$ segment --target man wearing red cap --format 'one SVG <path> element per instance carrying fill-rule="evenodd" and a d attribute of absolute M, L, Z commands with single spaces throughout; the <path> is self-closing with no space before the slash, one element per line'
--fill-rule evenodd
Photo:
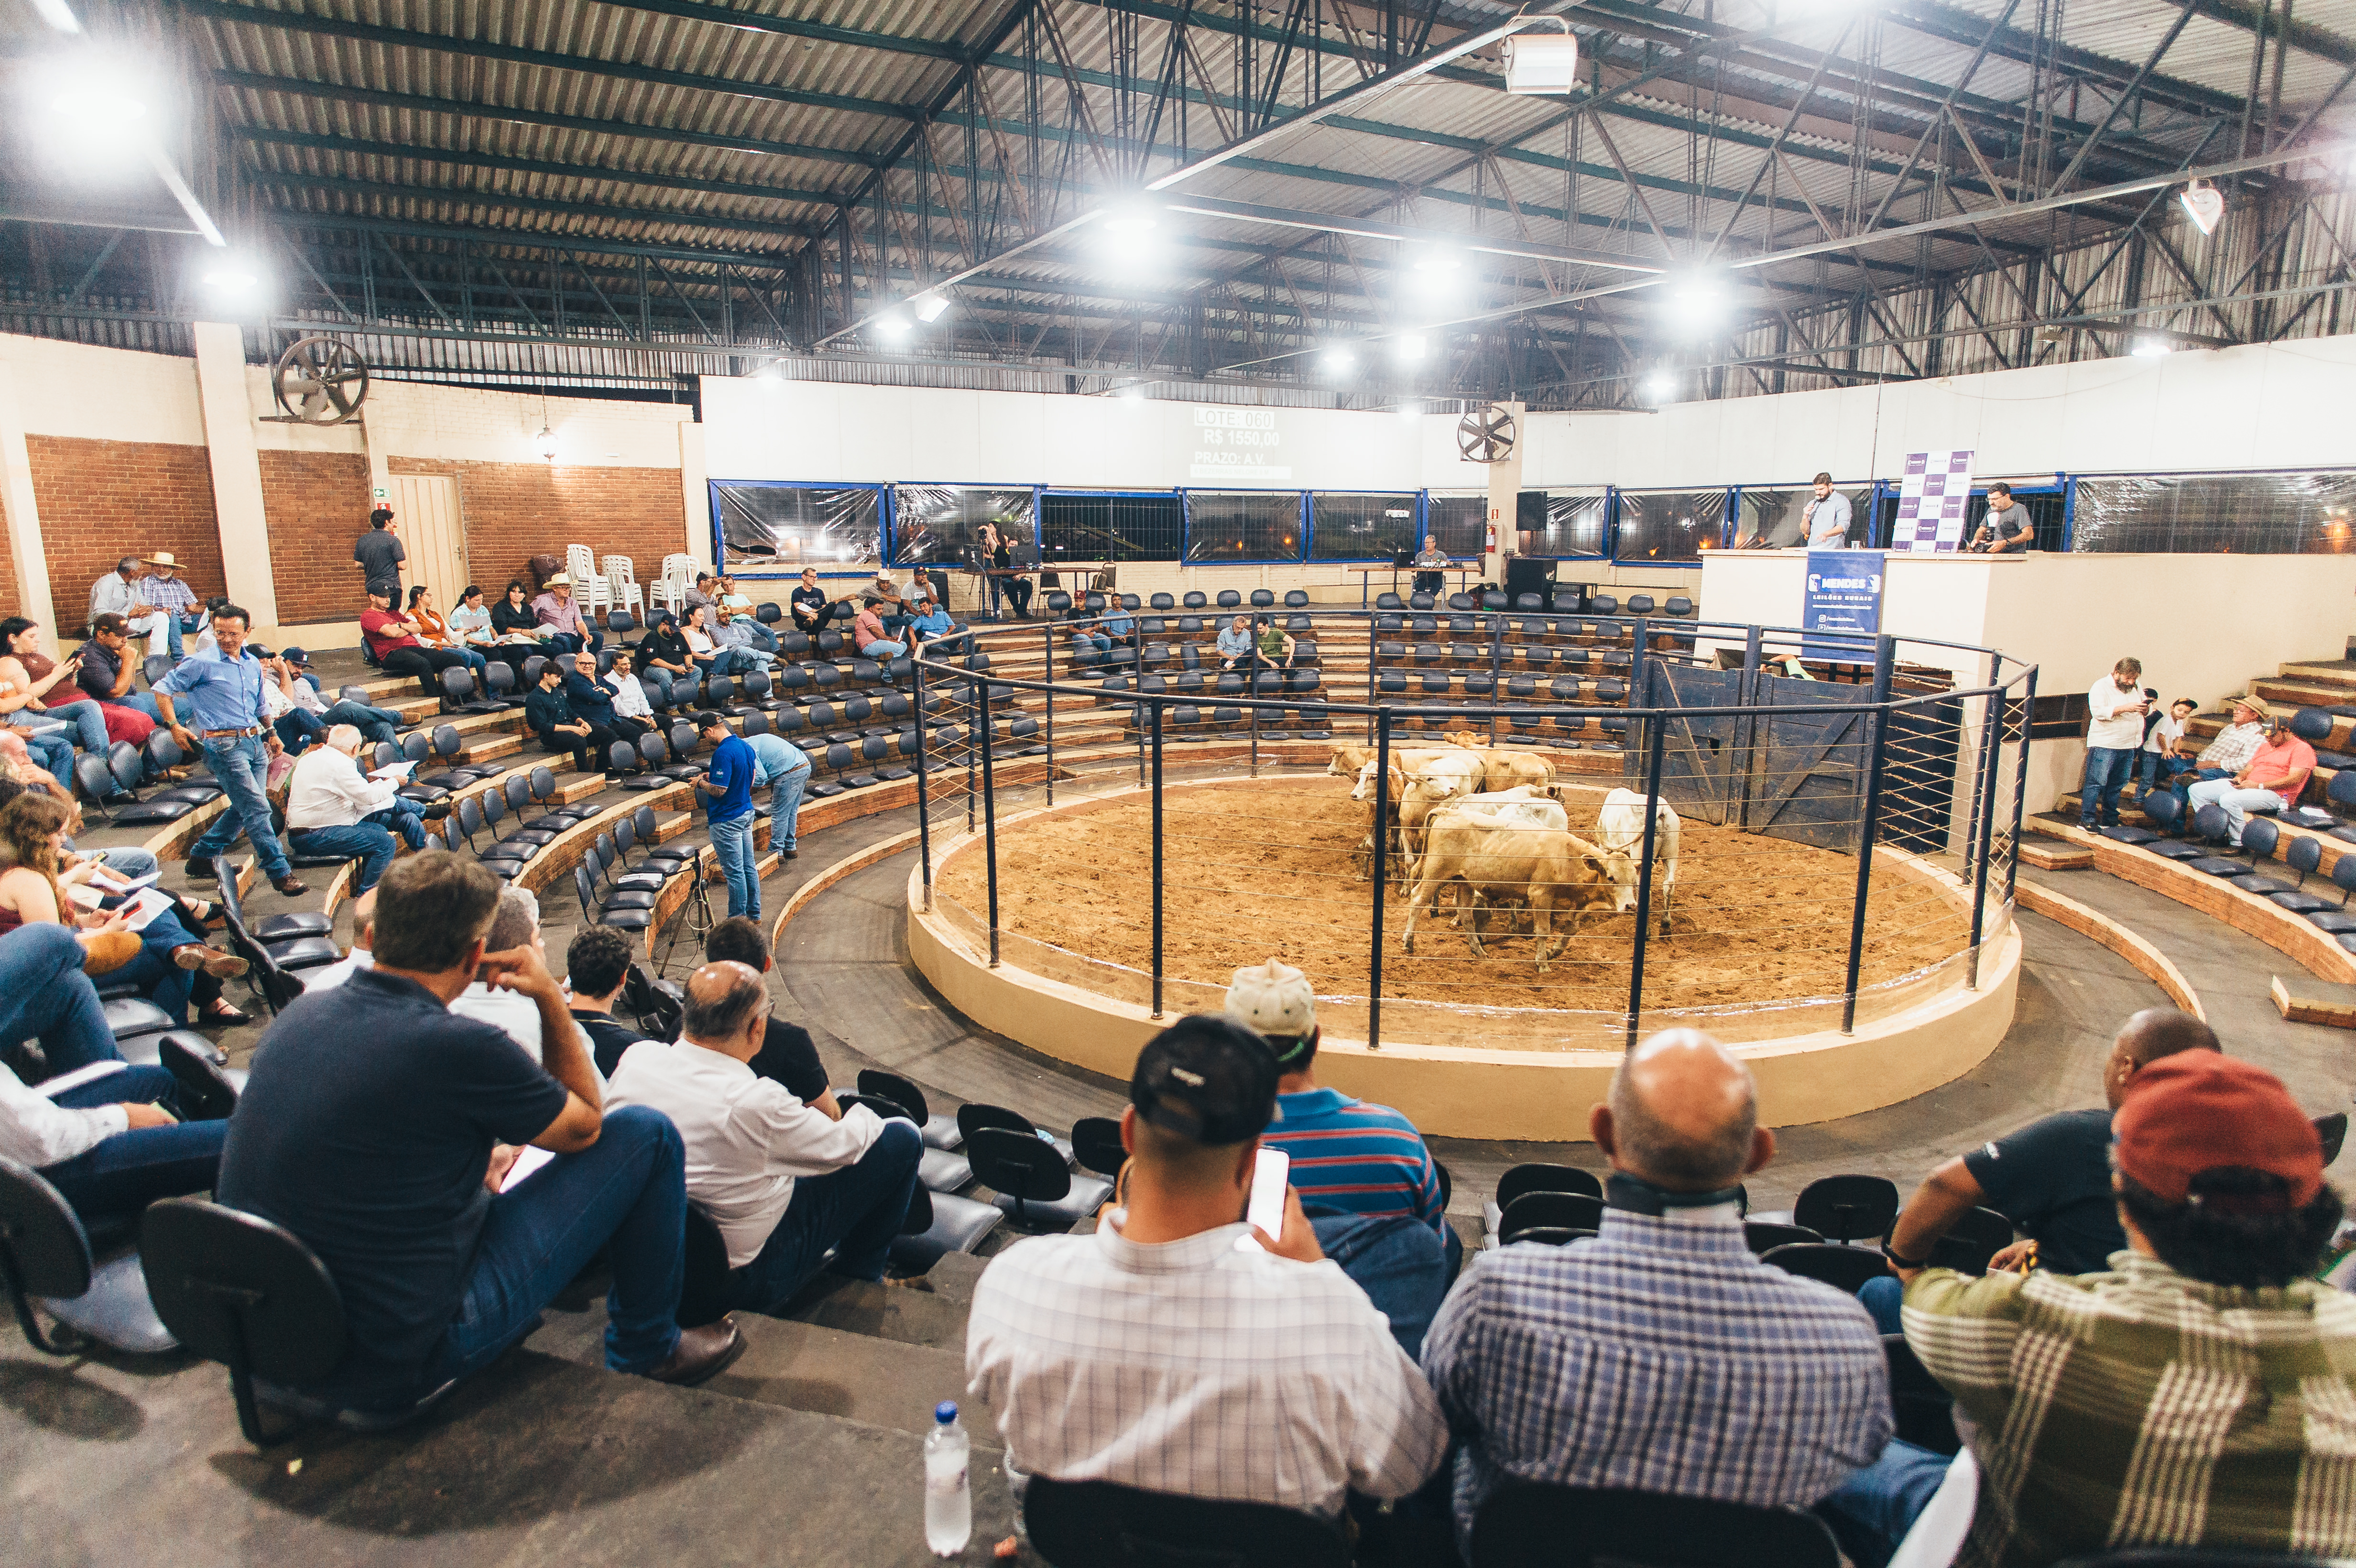
<path fill-rule="evenodd" d="M 1976 1509 L 1958 1568 L 2013 1568 L 2135 1546 L 2203 1546 L 2340 1558 L 2356 1548 L 2356 1300 L 2308 1279 L 2343 1211 L 2325 1179 L 2319 1135 L 2276 1078 L 2243 1060 L 2190 1051 L 2138 1071 L 2115 1119 L 2115 1185 L 2128 1247 L 2101 1274 L 1963 1276 L 1941 1268 L 1909 1272 L 1903 1315 L 1909 1345 L 1954 1399 L 1956 1418 L 1978 1467 Z M 1898 1443 L 1821 1505 L 1858 1568 L 1879 1568 L 1927 1502 L 1948 1462 L 1911 1444 Z"/>

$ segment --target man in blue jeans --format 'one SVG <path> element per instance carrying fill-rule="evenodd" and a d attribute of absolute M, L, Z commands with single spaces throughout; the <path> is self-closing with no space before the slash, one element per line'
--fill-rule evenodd
<path fill-rule="evenodd" d="M 37 1035 L 53 1081 L 88 1072 L 89 1077 L 54 1093 L 26 1086 L 8 1067 L 0 1064 L 0 1156 L 30 1167 L 59 1190 L 87 1228 L 132 1221 L 155 1200 L 212 1189 L 219 1166 L 229 1109 L 226 1083 L 220 1098 L 202 1102 L 165 1068 L 124 1065 L 93 987 L 82 971 L 83 949 L 70 927 L 48 923 L 25 925 L 0 936 L 0 1044 L 10 1050 Z M 166 1057 L 178 1047 L 166 1041 Z"/>
<path fill-rule="evenodd" d="M 325 744 L 308 751 L 296 764 L 290 784 L 285 816 L 289 842 L 305 857 L 349 855 L 362 861 L 355 894 L 373 888 L 397 855 L 396 834 L 412 848 L 423 848 L 424 831 L 413 804 L 399 795 L 393 782 L 369 779 L 360 772 L 355 760 L 362 741 L 359 731 L 348 725 L 337 725 L 327 731 Z"/>
<path fill-rule="evenodd" d="M 771 789 L 771 825 L 770 848 L 786 859 L 797 859 L 797 816 L 811 772 L 808 755 L 800 748 L 771 732 L 744 738 L 755 758 L 755 787 L 766 784 Z"/>
<path fill-rule="evenodd" d="M 772 1080 L 756 1076 L 750 1063 L 765 1048 L 772 1005 L 761 973 L 742 963 L 723 960 L 701 966 L 688 980 L 681 1039 L 674 1045 L 645 1040 L 626 1050 L 607 1088 L 607 1107 L 644 1107 L 674 1124 L 687 1151 L 690 1199 L 717 1224 L 728 1250 L 730 1303 L 739 1308 L 769 1313 L 792 1297 L 823 1265 L 846 1277 L 881 1282 L 890 1245 L 905 1217 L 925 1146 L 915 1124 L 854 1104 L 836 1119 Z"/>
<path fill-rule="evenodd" d="M 209 881 L 215 876 L 214 858 L 233 844 L 241 830 L 251 839 L 262 869 L 279 892 L 291 896 L 305 892 L 274 833 L 266 792 L 267 763 L 283 747 L 264 720 L 263 683 L 269 679 L 258 658 L 244 647 L 251 616 L 236 605 L 221 605 L 214 611 L 211 623 L 216 646 L 184 660 L 152 688 L 176 742 L 191 757 L 201 752 L 209 770 L 228 796 L 229 806 L 193 845 L 186 867 L 190 879 Z M 177 705 L 184 697 L 194 726 L 181 722 Z"/>
<path fill-rule="evenodd" d="M 531 1330 L 542 1310 L 603 1248 L 612 1260 L 605 1349 L 608 1368 L 674 1383 L 697 1383 L 725 1367 L 743 1349 L 733 1320 L 681 1332 L 675 1321 L 682 1285 L 684 1204 L 681 1140 L 667 1119 L 641 1109 L 604 1110 L 594 1068 L 563 993 L 530 946 L 485 953 L 500 886 L 479 864 L 443 851 L 402 859 L 377 886 L 371 967 L 289 1006 L 264 1034 L 223 1152 L 218 1200 L 286 1227 L 318 1255 L 340 1291 L 350 1339 L 342 1361 L 321 1381 L 294 1392 L 338 1409 L 397 1410 L 488 1366 Z M 478 978 L 535 1004 L 542 1045 L 539 1063 L 498 1027 L 449 1012 L 447 1005 Z M 519 1167 L 525 1145 L 553 1157 L 540 1169 Z"/>
<path fill-rule="evenodd" d="M 721 713 L 708 710 L 698 715 L 695 724 L 703 741 L 715 748 L 705 776 L 693 781 L 695 789 L 712 797 L 706 803 L 711 840 L 730 888 L 728 915 L 758 918 L 762 908 L 752 839 L 755 816 L 750 795 L 758 762 L 750 745 L 732 730 Z"/>
<path fill-rule="evenodd" d="M 2082 793 L 2081 827 L 2086 828 L 2119 827 L 2118 795 L 2132 776 L 2143 741 L 2145 718 L 2153 707 L 2141 684 L 2142 667 L 2136 658 L 2120 658 L 2110 674 L 2096 681 L 2088 693 L 2089 719 L 2084 779 Z"/>

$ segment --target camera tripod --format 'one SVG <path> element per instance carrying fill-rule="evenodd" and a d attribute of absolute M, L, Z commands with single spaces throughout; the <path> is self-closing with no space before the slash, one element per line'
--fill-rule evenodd
<path fill-rule="evenodd" d="M 657 973 L 667 976 L 671 957 L 682 932 L 692 930 L 698 938 L 698 951 L 717 922 L 710 901 L 705 863 L 700 855 L 693 864 L 691 891 L 687 903 L 674 923 Z"/>

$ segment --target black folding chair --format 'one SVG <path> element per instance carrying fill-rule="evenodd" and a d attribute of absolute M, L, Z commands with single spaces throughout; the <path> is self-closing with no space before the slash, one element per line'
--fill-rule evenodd
<path fill-rule="evenodd" d="M 1523 1484 L 1507 1486 L 1491 1494 L 1474 1516 L 1470 1568 L 1839 1568 L 1840 1553 L 1828 1528 L 1812 1514 L 1794 1509 L 1757 1507 L 1704 1499 L 1630 1490 Z"/>
<path fill-rule="evenodd" d="M 1598 1231 L 1606 1206 L 1601 1198 L 1582 1193 L 1542 1189 L 1526 1192 L 1515 1198 L 1503 1211 L 1496 1234 L 1499 1246 L 1513 1245 L 1516 1241 L 1539 1239 L 1529 1233 L 1542 1229 L 1592 1232 Z"/>
<path fill-rule="evenodd" d="M 1033 1549 L 1055 1568 L 1350 1568 L 1352 1549 L 1337 1526 L 1308 1513 L 1269 1504 L 1212 1500 L 1149 1491 L 1102 1481 L 1066 1482 L 1033 1476 L 1027 1485 L 1023 1511 Z"/>
<path fill-rule="evenodd" d="M 1792 1222 L 1815 1230 L 1828 1238 L 1840 1241 L 1884 1236 L 1900 1210 L 1901 1198 L 1895 1184 L 1884 1178 L 1861 1175 L 1840 1175 L 1817 1179 L 1801 1190 L 1793 1210 Z"/>

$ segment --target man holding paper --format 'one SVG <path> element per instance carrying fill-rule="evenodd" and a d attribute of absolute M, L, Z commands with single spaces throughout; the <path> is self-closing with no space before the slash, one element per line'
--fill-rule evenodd
<path fill-rule="evenodd" d="M 177 1041 L 167 1039 L 161 1049 L 171 1068 L 127 1066 L 123 1061 L 91 982 L 83 972 L 83 950 L 70 926 L 42 921 L 0 934 L 0 1041 L 11 1047 L 37 1036 L 53 1075 L 31 1087 L 0 1063 L 0 1156 L 32 1168 L 61 1192 L 86 1227 L 133 1220 L 153 1200 L 212 1189 L 234 1094 L 222 1081 L 217 1093 L 199 1093 L 180 1081 L 199 1082 L 204 1071 Z"/>
<path fill-rule="evenodd" d="M 414 806 L 397 793 L 398 777 L 362 775 L 355 760 L 363 738 L 352 725 L 337 725 L 328 731 L 325 744 L 306 751 L 294 765 L 286 812 L 288 837 L 294 849 L 303 856 L 352 855 L 363 862 L 356 893 L 371 889 L 397 855 L 395 831 L 413 848 L 423 848 L 425 833 Z M 384 773 L 407 772 L 406 764 L 397 764 Z"/>

